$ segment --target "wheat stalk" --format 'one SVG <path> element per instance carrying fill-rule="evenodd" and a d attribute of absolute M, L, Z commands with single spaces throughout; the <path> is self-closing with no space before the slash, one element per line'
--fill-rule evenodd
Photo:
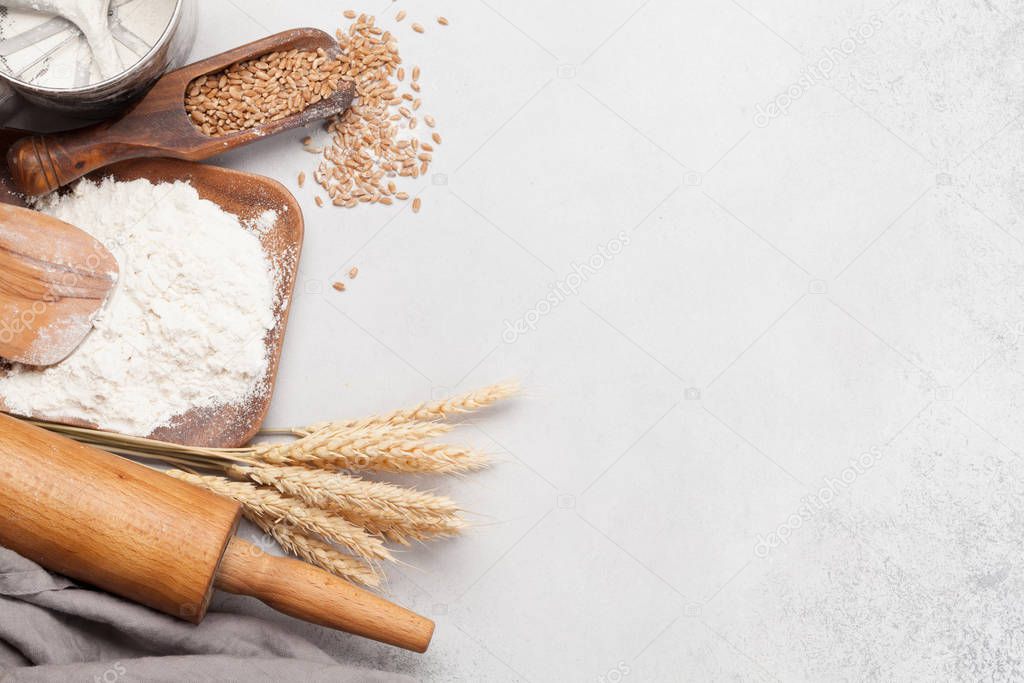
<path fill-rule="evenodd" d="M 114 448 L 132 452 L 140 456 L 161 459 L 161 455 L 188 459 L 201 466 L 212 466 L 218 470 L 224 463 L 248 462 L 252 453 L 251 448 L 226 449 L 197 447 L 104 431 L 67 425 L 34 419 L 27 419 L 26 421 L 48 430 L 106 450 Z"/>
<path fill-rule="evenodd" d="M 234 499 L 248 509 L 259 515 L 294 526 L 306 533 L 320 536 L 329 541 L 343 545 L 361 557 L 377 560 L 396 560 L 380 538 L 371 535 L 364 529 L 332 515 L 323 510 L 309 506 L 297 499 L 287 497 L 274 490 L 260 487 L 252 483 L 232 481 L 216 476 L 199 475 L 179 470 L 169 470 L 167 475 L 207 489 L 220 495 Z"/>
<path fill-rule="evenodd" d="M 323 422 L 286 431 L 296 436 L 305 436 L 323 431 L 338 430 L 348 430 L 380 425 L 396 425 L 411 422 L 430 422 L 450 419 L 457 416 L 470 413 L 492 405 L 519 392 L 520 387 L 516 381 L 496 384 L 455 397 L 433 402 L 424 402 L 412 407 L 377 416 L 340 422 Z"/>
<path fill-rule="evenodd" d="M 450 474 L 474 471 L 485 468 L 489 462 L 486 456 L 471 449 L 441 444 L 423 443 L 421 439 L 404 437 L 407 431 L 433 433 L 436 428 L 447 426 L 436 423 L 414 423 L 406 426 L 371 425 L 355 429 L 347 433 L 318 432 L 285 444 L 258 444 L 252 447 L 252 458 L 272 465 L 298 465 L 334 470 L 372 470 L 389 472 Z"/>
<path fill-rule="evenodd" d="M 151 458 L 177 465 L 192 464 L 198 467 L 223 471 L 236 463 L 289 465 L 296 464 L 333 469 L 374 470 L 389 472 L 455 474 L 483 469 L 489 464 L 486 456 L 470 449 L 422 442 L 449 432 L 454 426 L 439 421 L 486 407 L 517 392 L 517 383 L 500 383 L 447 400 L 424 403 L 388 414 L 355 420 L 326 422 L 302 428 L 266 430 L 264 434 L 285 434 L 299 437 L 288 444 L 260 443 L 243 448 L 201 448 L 36 420 L 29 420 L 42 427 L 121 455 Z"/>
<path fill-rule="evenodd" d="M 228 471 L 230 475 L 276 488 L 282 494 L 298 498 L 311 506 L 334 511 L 374 533 L 379 533 L 396 542 L 406 544 L 411 540 L 423 541 L 432 538 L 457 535 L 464 527 L 457 505 L 449 498 L 385 483 L 368 481 L 348 475 L 322 472 L 301 467 L 249 467 L 235 466 Z"/>
<path fill-rule="evenodd" d="M 263 433 L 296 436 L 288 443 L 256 443 L 243 448 L 208 448 L 189 446 L 36 420 L 30 421 L 49 430 L 126 457 L 154 459 L 179 467 L 219 472 L 222 476 L 201 475 L 179 469 L 168 474 L 239 502 L 246 517 L 274 538 L 286 551 L 337 575 L 372 586 L 378 585 L 381 577 L 374 561 L 395 559 L 384 545 L 384 539 L 403 544 L 459 534 L 465 525 L 454 502 L 443 496 L 342 474 L 336 470 L 370 470 L 401 473 L 458 474 L 485 468 L 490 460 L 476 450 L 428 441 L 454 429 L 446 420 L 486 407 L 519 391 L 515 383 L 498 384 L 450 399 L 423 403 L 408 409 L 357 420 L 326 422 L 301 428 L 269 430 Z M 339 551 L 330 543 L 336 543 L 368 561 Z"/>

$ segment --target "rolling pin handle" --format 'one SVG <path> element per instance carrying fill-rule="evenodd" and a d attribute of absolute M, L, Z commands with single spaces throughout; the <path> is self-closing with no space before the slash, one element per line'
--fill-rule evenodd
<path fill-rule="evenodd" d="M 425 652 L 433 635 L 435 623 L 337 577 L 301 561 L 271 556 L 250 543 L 234 536 L 229 543 L 215 580 L 216 587 L 231 593 L 254 597 L 281 612 L 302 620 L 365 637 L 419 653 Z"/>

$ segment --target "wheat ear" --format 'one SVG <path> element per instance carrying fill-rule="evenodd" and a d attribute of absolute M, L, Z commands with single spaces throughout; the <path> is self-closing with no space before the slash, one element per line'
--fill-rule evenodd
<path fill-rule="evenodd" d="M 411 422 L 427 422 L 450 419 L 455 416 L 480 410 L 519 392 L 519 385 L 516 381 L 496 384 L 455 397 L 438 401 L 422 403 L 413 407 L 377 416 L 341 422 L 321 422 L 291 431 L 298 437 L 329 430 L 356 429 L 377 425 L 396 425 Z"/>
<path fill-rule="evenodd" d="M 372 587 L 380 586 L 380 575 L 372 566 L 357 558 L 340 552 L 333 547 L 318 538 L 305 535 L 286 525 L 277 522 L 246 508 L 242 514 L 274 539 L 283 549 L 291 554 L 342 578 Z"/>
<path fill-rule="evenodd" d="M 251 445 L 250 450 L 255 457 L 277 464 L 285 464 L 289 457 L 316 454 L 320 457 L 325 457 L 332 452 L 337 452 L 379 442 L 384 439 L 398 440 L 421 441 L 439 436 L 451 430 L 453 426 L 433 422 L 402 425 L 393 428 L 386 425 L 372 425 L 351 429 L 335 426 L 330 429 L 324 429 L 289 442 L 280 443 L 264 442 Z"/>
<path fill-rule="evenodd" d="M 490 463 L 486 456 L 471 449 L 440 444 L 424 443 L 419 437 L 405 438 L 411 430 L 404 426 L 373 425 L 357 429 L 347 434 L 320 432 L 283 444 L 257 444 L 252 447 L 253 457 L 271 465 L 300 465 L 327 469 L 364 470 L 415 473 L 458 473 L 474 471 L 485 468 Z M 428 424 L 432 427 L 443 427 L 438 423 L 412 423 L 416 425 Z M 417 431 L 430 433 L 425 426 Z"/>
<path fill-rule="evenodd" d="M 332 510 L 372 532 L 382 534 L 391 540 L 404 544 L 412 540 L 423 541 L 432 538 L 458 535 L 464 527 L 457 505 L 449 498 L 385 483 L 369 481 L 347 475 L 323 472 L 301 467 L 247 467 L 237 466 L 228 471 L 231 475 L 274 487 L 283 494 L 299 498 L 309 505 Z"/>
<path fill-rule="evenodd" d="M 293 526 L 308 534 L 318 535 L 329 541 L 342 545 L 358 555 L 373 560 L 395 560 L 381 539 L 370 535 L 366 530 L 317 508 L 308 506 L 300 500 L 285 496 L 274 490 L 260 487 L 248 482 L 239 482 L 212 475 L 199 475 L 177 470 L 169 470 L 167 475 L 204 488 L 218 494 L 235 500 L 254 513 L 275 521 Z"/>

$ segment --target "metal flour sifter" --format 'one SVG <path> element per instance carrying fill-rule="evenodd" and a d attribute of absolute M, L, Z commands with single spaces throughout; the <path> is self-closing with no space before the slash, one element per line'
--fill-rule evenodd
<path fill-rule="evenodd" d="M 49 109 L 82 117 L 105 117 L 117 113 L 141 95 L 164 72 L 185 62 L 195 36 L 196 0 L 110 0 L 103 17 L 104 0 L 52 0 L 10 0 L 0 6 L 0 78 L 28 100 Z M 97 32 L 95 24 L 105 20 L 109 32 Z M 103 34 L 113 38 L 113 45 L 104 44 Z M 0 115 L 7 103 L 0 102 Z M 89 13 L 98 9 L 98 18 Z"/>

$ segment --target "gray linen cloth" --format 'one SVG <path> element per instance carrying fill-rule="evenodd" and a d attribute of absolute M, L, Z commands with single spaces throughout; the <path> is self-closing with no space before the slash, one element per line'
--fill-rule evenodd
<path fill-rule="evenodd" d="M 277 625 L 250 616 L 210 612 L 202 624 L 195 626 L 95 590 L 84 588 L 61 576 L 55 575 L 9 550 L 0 547 L 0 681 L 100 681 L 106 683 L 125 683 L 129 681 L 280 681 L 284 680 L 384 682 L 409 681 L 405 677 L 340 665 L 318 647 Z"/>

